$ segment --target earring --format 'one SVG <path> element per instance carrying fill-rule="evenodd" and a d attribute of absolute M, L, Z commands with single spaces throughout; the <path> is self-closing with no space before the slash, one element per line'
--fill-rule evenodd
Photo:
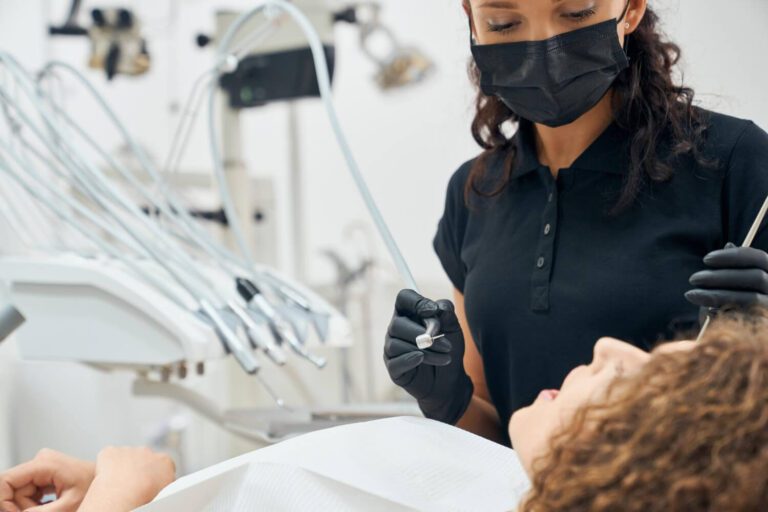
<path fill-rule="evenodd" d="M 627 29 L 627 31 L 630 27 L 631 26 L 629 22 L 626 22 L 625 25 L 625 29 Z"/>

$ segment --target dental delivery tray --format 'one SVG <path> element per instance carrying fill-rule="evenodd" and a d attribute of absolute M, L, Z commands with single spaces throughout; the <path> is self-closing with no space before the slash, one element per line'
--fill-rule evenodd
<path fill-rule="evenodd" d="M 112 369 L 134 369 L 163 367 L 183 363 L 191 365 L 225 357 L 226 351 L 211 324 L 195 310 L 194 304 L 179 304 L 137 276 L 122 263 L 106 257 L 88 258 L 73 254 L 13 257 L 0 257 L 0 280 L 8 287 L 12 302 L 26 318 L 28 322 L 16 332 L 21 357 L 32 360 L 79 362 Z M 290 284 L 312 303 L 313 311 L 323 311 L 323 338 L 309 325 L 295 327 L 307 347 L 319 346 L 344 347 L 351 345 L 351 330 L 348 320 L 314 293 L 295 283 Z M 159 279 L 169 280 L 158 267 L 150 262 L 137 260 L 138 264 Z M 223 274 L 212 282 L 221 283 L 222 292 L 233 286 L 230 278 Z M 216 276 L 216 269 L 202 268 L 203 272 Z M 168 286 L 173 289 L 174 283 L 169 281 Z"/>

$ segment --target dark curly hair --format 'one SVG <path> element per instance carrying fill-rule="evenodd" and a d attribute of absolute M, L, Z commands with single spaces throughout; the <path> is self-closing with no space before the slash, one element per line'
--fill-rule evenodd
<path fill-rule="evenodd" d="M 692 350 L 655 354 L 639 374 L 619 380 L 613 386 L 606 404 L 582 407 L 571 422 L 553 441 L 548 455 L 534 462 L 533 489 L 519 512 L 613 512 L 687 512 L 710 511 L 755 512 L 768 510 L 768 316 L 762 311 L 748 315 L 731 316 L 713 323 L 701 344 Z"/>
<path fill-rule="evenodd" d="M 661 182 L 669 180 L 673 174 L 672 160 L 683 155 L 691 155 L 701 166 L 710 167 L 716 164 L 704 156 L 700 150 L 707 124 L 701 110 L 694 107 L 694 90 L 674 83 L 673 73 L 681 54 L 680 47 L 664 39 L 658 27 L 659 17 L 649 5 L 640 25 L 627 39 L 626 51 L 631 65 L 619 75 L 613 86 L 613 111 L 617 125 L 632 134 L 629 149 L 630 166 L 624 184 L 611 213 L 621 212 L 633 204 L 646 180 Z M 473 137 L 484 151 L 475 161 L 465 186 L 465 196 L 468 202 L 472 193 L 482 197 L 495 197 L 503 192 L 512 176 L 516 155 L 515 143 L 505 127 L 518 125 L 521 118 L 495 96 L 488 96 L 479 91 L 476 101 L 476 114 L 471 127 Z M 500 157 L 503 163 L 503 173 L 490 180 L 493 186 L 489 187 L 486 171 L 491 160 Z M 470 77 L 479 90 L 480 72 L 472 60 L 470 66 Z M 672 141 L 670 147 L 660 148 L 660 143 L 666 140 Z M 469 0 L 462 0 L 465 8 L 469 11 Z"/>

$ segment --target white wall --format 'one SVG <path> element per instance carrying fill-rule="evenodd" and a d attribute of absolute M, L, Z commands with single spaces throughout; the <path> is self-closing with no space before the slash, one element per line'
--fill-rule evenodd
<path fill-rule="evenodd" d="M 768 20 L 768 3 L 764 0 L 734 0 L 728 3 L 715 0 L 663 0 L 655 2 L 659 7 L 666 29 L 672 39 L 679 43 L 683 50 L 682 68 L 685 74 L 685 82 L 694 87 L 700 100 L 707 107 L 752 120 L 768 130 L 768 103 L 765 96 L 768 83 L 768 68 L 766 64 L 765 50 L 768 45 L 768 33 L 763 29 Z"/>

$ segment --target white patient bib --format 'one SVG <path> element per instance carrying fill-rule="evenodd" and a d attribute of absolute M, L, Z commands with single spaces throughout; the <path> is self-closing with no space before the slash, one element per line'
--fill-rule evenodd
<path fill-rule="evenodd" d="M 514 511 L 530 484 L 514 451 L 454 427 L 420 418 L 403 417 L 355 424 L 310 433 L 242 456 L 180 479 L 163 491 L 153 503 L 141 508 L 139 512 L 161 512 L 300 511 L 369 512 L 440 511 Z"/>

